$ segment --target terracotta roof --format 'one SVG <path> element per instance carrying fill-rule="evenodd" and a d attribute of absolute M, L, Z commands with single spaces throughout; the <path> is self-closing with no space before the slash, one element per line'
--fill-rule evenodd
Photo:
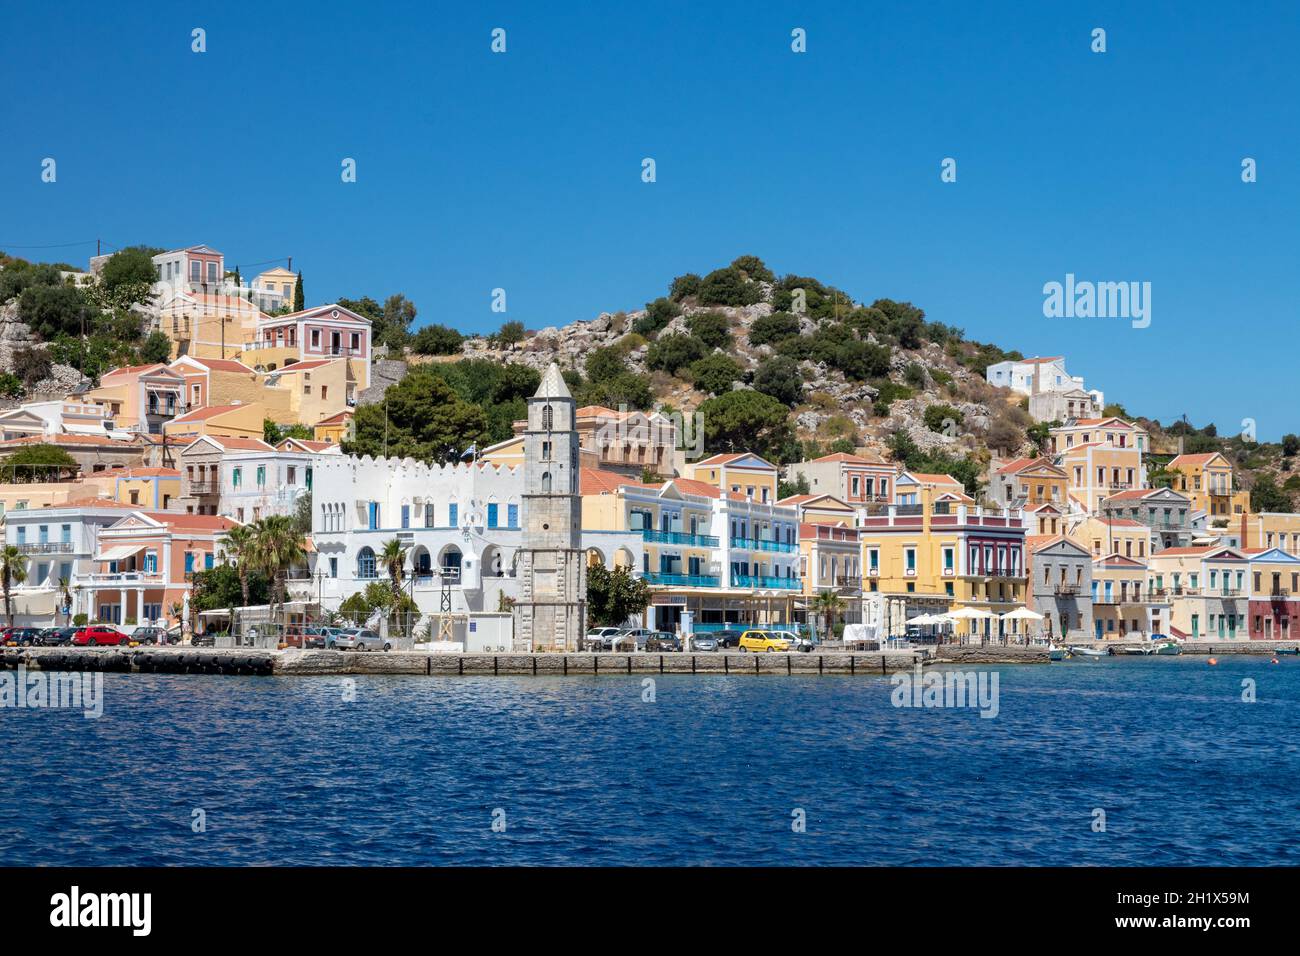
<path fill-rule="evenodd" d="M 916 472 L 909 471 L 908 474 L 915 479 L 924 483 L 951 484 L 963 487 L 961 482 L 949 475 L 945 474 L 939 474 Z"/>
<path fill-rule="evenodd" d="M 998 469 L 998 474 L 1006 474 L 1016 472 L 1028 467 L 1040 461 L 1042 459 L 1032 458 L 1018 458 L 1009 462 Z"/>
<path fill-rule="evenodd" d="M 226 517 L 214 515 L 205 515 L 177 512 L 158 512 L 142 511 L 141 513 L 152 519 L 166 524 L 173 529 L 185 529 L 205 531 L 224 531 L 234 527 L 237 523 Z"/>
<path fill-rule="evenodd" d="M 671 483 L 682 492 L 716 499 L 722 497 L 722 493 L 719 488 L 706 482 L 691 479 L 675 478 Z"/>
<path fill-rule="evenodd" d="M 1061 540 L 1064 540 L 1077 545 L 1078 543 L 1064 535 L 1059 534 L 1057 535 L 1026 535 L 1025 540 L 1025 545 L 1028 551 L 1033 552 L 1040 550 L 1048 545 Z"/>
<path fill-rule="evenodd" d="M 116 470 L 110 473 L 115 477 L 138 478 L 154 477 L 167 478 L 180 478 L 180 470 L 169 468 L 152 468 L 128 467 L 130 468 Z"/>
<path fill-rule="evenodd" d="M 161 362 L 141 365 L 131 366 L 126 366 L 112 369 L 102 374 L 101 379 L 119 374 L 140 373 L 161 368 L 169 368 Z"/>
<path fill-rule="evenodd" d="M 1056 356 L 1054 357 L 1036 357 L 1024 359 L 1021 360 L 1022 363 L 1032 364 L 1047 363 L 1063 360 L 1063 356 Z"/>
<path fill-rule="evenodd" d="M 662 485 L 654 483 L 644 483 L 631 479 L 624 475 L 610 471 L 592 468 L 580 468 L 579 481 L 579 494 L 593 494 L 615 493 L 619 487 L 628 486 L 643 488 L 660 489 Z"/>
<path fill-rule="evenodd" d="M 345 410 L 320 420 L 315 424 L 318 425 L 340 423 L 346 419 L 352 417 L 355 413 L 350 410 Z"/>
<path fill-rule="evenodd" d="M 169 424 L 174 424 L 183 422 L 200 421 L 207 420 L 238 409 L 247 408 L 246 404 L 230 404 L 228 405 L 213 405 L 200 407 L 184 415 L 173 418 Z"/>
<path fill-rule="evenodd" d="M 269 375 L 276 375 L 310 370 L 330 364 L 337 361 L 344 361 L 340 358 L 338 359 L 309 360 L 290 363 L 285 365 L 278 369 L 266 373 Z"/>
<path fill-rule="evenodd" d="M 217 443 L 227 450 L 247 450 L 274 451 L 274 447 L 259 439 L 239 437 L 207 435 L 202 437 Z"/>
<path fill-rule="evenodd" d="M 62 508 L 109 508 L 133 510 L 138 510 L 139 506 L 120 502 L 110 498 L 89 497 L 70 500 L 53 506 L 51 510 Z"/>
<path fill-rule="evenodd" d="M 812 460 L 818 462 L 839 462 L 855 464 L 888 464 L 881 459 L 869 459 L 861 456 L 841 452 L 826 455 Z"/>
<path fill-rule="evenodd" d="M 732 453 L 728 454 L 717 454 L 696 463 L 697 467 L 706 464 L 725 464 L 747 456 L 743 453 Z"/>
<path fill-rule="evenodd" d="M 1204 465 L 1214 458 L 1221 456 L 1217 451 L 1212 453 L 1194 454 L 1181 454 L 1172 459 L 1167 467 L 1171 468 L 1181 463 L 1189 465 Z"/>
<path fill-rule="evenodd" d="M 1121 555 L 1116 552 L 1106 556 L 1094 558 L 1092 563 L 1095 565 L 1119 564 L 1145 568 L 1147 563 Z"/>
<path fill-rule="evenodd" d="M 88 445 L 100 447 L 139 448 L 139 443 L 134 439 L 115 439 L 108 436 L 85 435 L 74 433 L 60 433 L 51 436 L 35 435 L 0 441 L 0 447 L 9 447 L 21 445 L 46 444 L 57 445 Z"/>
<path fill-rule="evenodd" d="M 1223 550 L 1225 546 L 1219 545 L 1216 546 L 1176 547 L 1162 550 L 1154 554 L 1153 557 L 1202 555 L 1212 551 Z"/>
<path fill-rule="evenodd" d="M 254 369 L 236 360 L 222 359 L 211 359 L 190 357 L 194 361 L 206 367 L 210 370 L 228 371 L 253 373 Z"/>

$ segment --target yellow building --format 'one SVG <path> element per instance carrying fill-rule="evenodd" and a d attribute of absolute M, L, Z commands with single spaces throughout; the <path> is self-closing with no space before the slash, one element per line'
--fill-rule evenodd
<path fill-rule="evenodd" d="M 190 441 L 203 435 L 261 439 L 264 433 L 265 407 L 260 401 L 251 403 L 201 407 L 167 423 L 165 434 L 169 441 Z"/>
<path fill-rule="evenodd" d="M 340 444 L 352 437 L 352 425 L 354 414 L 350 409 L 336 414 L 317 422 L 313 429 L 315 440 L 328 442 L 334 444 Z"/>
<path fill-rule="evenodd" d="M 880 591 L 889 599 L 905 599 L 908 617 L 927 612 L 968 609 L 999 616 L 1024 605 L 1028 583 L 1024 553 L 1025 529 L 1021 514 L 1012 511 L 988 511 L 970 504 L 965 496 L 947 491 L 926 502 L 890 506 L 885 513 L 861 518 L 863 591 Z M 1012 632 L 994 616 L 961 624 L 958 632 L 992 638 Z M 909 492 L 923 498 L 930 492 L 919 488 Z"/>
<path fill-rule="evenodd" d="M 352 374 L 352 365 L 346 358 L 293 362 L 265 375 L 263 379 L 261 401 L 267 406 L 267 415 L 279 424 L 301 424 L 313 426 L 318 422 L 348 410 L 356 401 L 357 383 Z"/>
<path fill-rule="evenodd" d="M 1204 511 L 1212 518 L 1242 515 L 1250 510 L 1250 494 L 1238 487 L 1232 465 L 1222 454 L 1215 452 L 1202 454 L 1180 454 L 1170 461 L 1165 469 L 1177 471 L 1172 487 L 1192 499 L 1194 509 Z"/>
<path fill-rule="evenodd" d="M 1056 463 L 1066 473 L 1070 495 L 1078 500 L 1086 511 L 1096 513 L 1099 509 L 1103 500 L 1120 492 L 1147 488 L 1147 476 L 1141 453 L 1136 447 L 1093 442 L 1073 445 L 1057 456 Z"/>
<path fill-rule="evenodd" d="M 0 483 L 0 519 L 6 512 L 30 510 L 63 506 L 70 501 L 97 495 L 99 490 L 80 479 L 65 481 Z"/>
<path fill-rule="evenodd" d="M 1088 516 L 1078 523 L 1069 536 L 1088 550 L 1094 559 L 1114 554 L 1145 562 L 1151 549 L 1151 529 L 1140 522 L 1125 518 L 1107 518 Z"/>
<path fill-rule="evenodd" d="M 95 486 L 98 490 L 98 496 L 123 504 L 136 505 L 146 509 L 160 511 L 169 509 L 173 501 L 180 497 L 181 477 L 179 470 L 171 468 L 131 467 L 113 470 L 92 475 L 86 478 L 86 484 Z"/>
<path fill-rule="evenodd" d="M 995 462 L 990 467 L 989 496 L 1002 507 L 1023 508 L 1049 504 L 1059 507 L 1067 507 L 1068 483 L 1066 472 L 1046 458 L 1020 458 L 1007 462 Z"/>
<path fill-rule="evenodd" d="M 800 494 L 781 499 L 777 502 L 779 506 L 797 508 L 800 523 L 827 524 L 840 524 L 852 527 L 856 522 L 857 510 L 846 502 L 830 494 Z"/>
<path fill-rule="evenodd" d="M 1159 593 L 1151 593 L 1148 584 L 1148 562 L 1113 554 L 1092 560 L 1092 611 L 1095 640 L 1131 640 L 1144 639 L 1153 633 L 1166 633 L 1164 629 L 1168 619 L 1168 602 Z"/>
<path fill-rule="evenodd" d="M 758 502 L 776 502 L 779 477 L 777 466 L 751 453 L 713 455 L 698 462 L 687 463 L 682 467 L 683 477 L 708 484 L 722 491 L 740 495 Z"/>
<path fill-rule="evenodd" d="M 259 320 L 266 317 L 254 304 L 240 297 L 213 293 L 181 291 L 161 305 L 158 327 L 172 342 L 171 356 L 190 355 L 201 358 L 229 359 L 238 357 L 246 340 L 256 334 Z"/>
<path fill-rule="evenodd" d="M 160 434 L 164 424 L 184 410 L 184 378 L 164 364 L 149 364 L 112 369 L 101 376 L 99 386 L 84 393 L 81 397 L 84 402 L 96 404 L 106 409 L 115 429 Z"/>
<path fill-rule="evenodd" d="M 1229 531 L 1238 530 L 1234 525 L 1241 523 L 1241 545 L 1248 548 L 1259 549 L 1278 548 L 1291 554 L 1300 556 L 1300 514 L 1276 512 L 1246 513 L 1229 524 Z"/>
<path fill-rule="evenodd" d="M 1171 548 L 1158 552 L 1150 558 L 1150 585 L 1153 596 L 1171 604 L 1170 627 L 1173 635 L 1192 639 L 1217 638 L 1229 639 L 1247 638 L 1250 585 L 1248 556 L 1241 549 L 1217 546 Z"/>

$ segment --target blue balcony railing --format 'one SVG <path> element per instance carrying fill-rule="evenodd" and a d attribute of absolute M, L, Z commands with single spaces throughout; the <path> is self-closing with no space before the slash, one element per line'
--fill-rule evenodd
<path fill-rule="evenodd" d="M 781 589 L 796 590 L 801 588 L 801 579 L 793 578 L 763 575 L 733 575 L 733 586 L 739 588 L 770 589 Z"/>
<path fill-rule="evenodd" d="M 715 536 L 672 531 L 665 531 L 650 529 L 642 529 L 642 535 L 644 542 L 678 545 L 703 548 L 717 548 L 720 543 L 719 538 Z"/>
<path fill-rule="evenodd" d="M 797 544 L 765 539 L 753 538 L 731 537 L 731 548 L 755 551 L 782 552 L 793 552 L 797 550 Z"/>
<path fill-rule="evenodd" d="M 684 587 L 718 587 L 721 581 L 718 576 L 661 572 L 647 572 L 642 576 L 649 584 L 654 585 Z"/>

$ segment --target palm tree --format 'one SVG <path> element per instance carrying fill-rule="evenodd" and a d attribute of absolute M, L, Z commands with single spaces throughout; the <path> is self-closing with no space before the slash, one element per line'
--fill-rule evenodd
<path fill-rule="evenodd" d="M 292 516 L 284 515 L 272 515 L 254 522 L 250 549 L 251 563 L 266 574 L 272 583 L 271 595 L 270 620 L 275 621 L 277 606 L 282 606 L 287 588 L 287 574 L 290 568 L 306 558 L 306 540 Z"/>
<path fill-rule="evenodd" d="M 250 593 L 251 547 L 253 540 L 253 529 L 251 525 L 236 525 L 227 532 L 225 538 L 225 549 L 227 560 L 234 564 L 241 587 L 243 606 L 247 607 Z"/>
<path fill-rule="evenodd" d="M 401 597 L 401 585 L 404 575 L 404 567 L 407 551 L 405 547 L 399 539 L 395 538 L 386 542 L 383 546 L 380 556 L 386 567 L 390 578 L 390 586 L 395 599 Z"/>
<path fill-rule="evenodd" d="M 11 584 L 22 584 L 27 579 L 27 567 L 28 559 L 16 545 L 5 545 L 0 550 L 0 583 L 3 589 L 3 596 L 8 625 L 14 627 L 11 593 Z"/>
<path fill-rule="evenodd" d="M 844 608 L 844 601 L 834 590 L 822 590 L 817 596 L 813 604 L 814 610 L 822 615 L 825 624 L 827 639 L 834 639 L 834 625 L 836 617 Z"/>

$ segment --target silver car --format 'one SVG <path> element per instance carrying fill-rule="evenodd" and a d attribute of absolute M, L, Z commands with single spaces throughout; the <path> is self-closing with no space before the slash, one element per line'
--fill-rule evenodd
<path fill-rule="evenodd" d="M 387 651 L 391 650 L 391 644 L 375 632 L 370 630 L 357 628 L 350 628 L 344 630 L 334 638 L 334 647 L 341 650 L 352 650 L 363 651 L 380 650 Z"/>

